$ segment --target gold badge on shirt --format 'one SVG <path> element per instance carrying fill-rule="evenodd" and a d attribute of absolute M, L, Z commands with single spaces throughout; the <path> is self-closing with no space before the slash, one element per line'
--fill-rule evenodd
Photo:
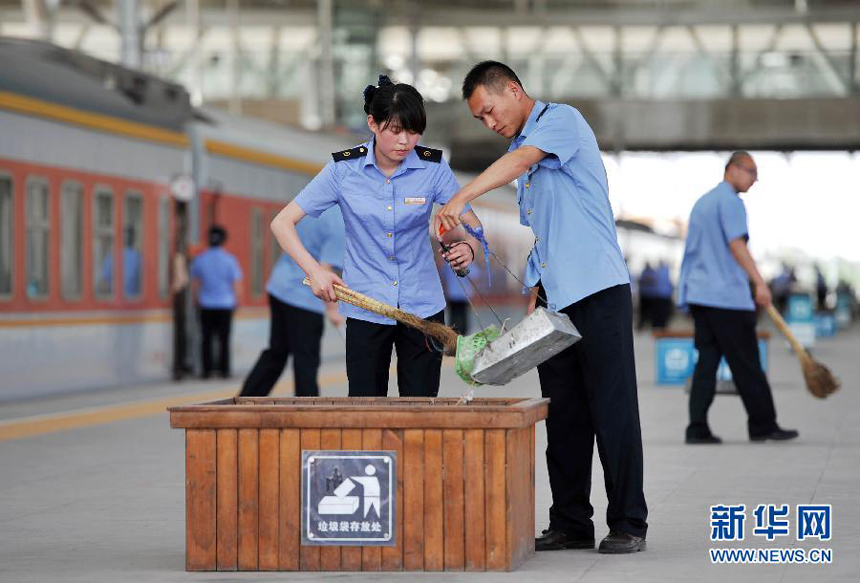
<path fill-rule="evenodd" d="M 406 205 L 422 205 L 426 204 L 426 197 L 404 197 L 404 201 Z"/>

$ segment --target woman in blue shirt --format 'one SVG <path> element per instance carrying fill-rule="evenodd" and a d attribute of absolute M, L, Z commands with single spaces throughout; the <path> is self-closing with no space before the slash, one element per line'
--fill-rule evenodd
<path fill-rule="evenodd" d="M 460 188 L 440 151 L 417 145 L 427 123 L 422 95 L 411 85 L 392 83 L 386 76 L 380 76 L 378 87 L 368 86 L 364 93 L 368 127 L 373 135 L 370 140 L 351 149 L 333 153 L 333 160 L 273 219 L 272 230 L 282 247 L 309 276 L 313 293 L 322 300 L 337 301 L 332 284 L 340 284 L 431 321 L 443 322 L 445 302 L 429 238 L 429 221 L 433 204 L 445 204 Z M 347 316 L 346 361 L 350 396 L 386 396 L 392 347 L 396 347 L 398 384 L 400 396 L 435 396 L 438 392 L 442 357 L 421 333 L 392 320 L 350 305 L 341 306 L 341 312 Z M 341 207 L 346 233 L 343 279 L 321 267 L 301 243 L 295 225 L 307 215 L 315 217 L 335 204 Z M 478 245 L 469 237 L 464 244 L 454 246 L 444 257 L 454 269 L 470 266 Z M 481 224 L 469 206 L 462 213 L 463 221 L 477 228 Z"/>

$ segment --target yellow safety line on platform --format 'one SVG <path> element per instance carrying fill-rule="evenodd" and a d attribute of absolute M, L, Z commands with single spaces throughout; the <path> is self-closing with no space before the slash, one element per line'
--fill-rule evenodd
<path fill-rule="evenodd" d="M 167 407 L 233 397 L 238 393 L 239 388 L 234 386 L 221 389 L 152 400 L 138 401 L 114 405 L 81 409 L 71 411 L 38 415 L 0 421 L 0 442 L 107 423 L 123 420 L 140 418 L 166 413 Z M 329 386 L 346 382 L 347 378 L 345 371 L 323 375 L 320 379 L 320 387 Z M 292 388 L 292 382 L 286 381 L 276 386 L 273 395 Z"/>

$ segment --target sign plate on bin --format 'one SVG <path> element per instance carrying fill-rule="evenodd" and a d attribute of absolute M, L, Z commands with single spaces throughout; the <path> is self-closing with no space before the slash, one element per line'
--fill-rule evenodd
<path fill-rule="evenodd" d="M 302 545 L 396 546 L 395 511 L 396 507 L 397 451 L 358 451 L 302 450 Z"/>

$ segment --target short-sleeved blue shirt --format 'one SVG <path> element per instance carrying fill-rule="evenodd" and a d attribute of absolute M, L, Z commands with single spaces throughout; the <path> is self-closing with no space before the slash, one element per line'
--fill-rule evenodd
<path fill-rule="evenodd" d="M 201 308 L 214 309 L 233 309 L 237 305 L 232 282 L 242 279 L 242 272 L 238 262 L 234 256 L 220 246 L 210 248 L 196 257 L 193 261 L 190 268 L 190 276 L 200 281 L 200 287 L 198 301 Z"/>
<path fill-rule="evenodd" d="M 524 146 L 533 146 L 548 154 L 518 179 L 518 197 L 521 224 L 532 227 L 536 239 L 527 263 L 525 281 L 528 287 L 543 283 L 550 310 L 560 310 L 590 295 L 613 286 L 630 283 L 629 273 L 618 243 L 613 214 L 609 200 L 607 177 L 595 136 L 582 115 L 575 108 L 561 104 L 545 104 L 537 100 L 523 129 L 510 144 L 509 152 Z"/>
<path fill-rule="evenodd" d="M 683 308 L 691 304 L 730 309 L 751 311 L 755 308 L 750 289 L 748 276 L 731 252 L 729 245 L 731 241 L 740 238 L 748 239 L 747 218 L 744 203 L 731 185 L 723 181 L 697 201 L 692 210 L 690 217 L 684 255 L 678 287 L 678 305 Z"/>
<path fill-rule="evenodd" d="M 374 139 L 350 150 L 352 157 L 331 162 L 296 196 L 295 201 L 309 216 L 316 217 L 323 211 L 335 205 L 340 205 L 346 232 L 346 250 L 344 261 L 343 278 L 350 288 L 385 303 L 422 317 L 434 315 L 444 308 L 445 302 L 431 244 L 429 220 L 433 204 L 446 204 L 460 188 L 448 164 L 440 157 L 434 163 L 432 151 L 421 149 L 428 159 L 422 159 L 415 150 L 410 152 L 390 178 L 385 176 L 376 164 L 374 153 Z M 394 325 L 395 321 L 342 302 L 340 312 L 348 317 L 376 323 Z"/>
<path fill-rule="evenodd" d="M 297 225 L 298 234 L 304 246 L 317 261 L 326 263 L 337 269 L 342 269 L 344 252 L 344 230 L 343 219 L 337 206 L 323 212 L 319 218 L 308 217 Z M 287 254 L 283 252 L 273 269 L 267 285 L 267 292 L 279 300 L 291 306 L 322 314 L 324 310 L 324 303 L 313 295 L 311 288 L 303 284 L 305 274 L 298 264 Z"/>

